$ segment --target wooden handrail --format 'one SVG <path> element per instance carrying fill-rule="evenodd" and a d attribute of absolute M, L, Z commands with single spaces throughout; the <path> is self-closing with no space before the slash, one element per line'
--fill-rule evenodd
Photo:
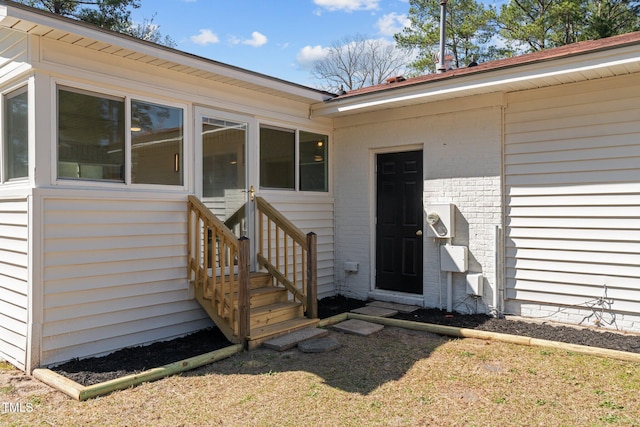
<path fill-rule="evenodd" d="M 274 207 L 261 197 L 256 197 L 256 212 L 258 216 L 258 263 L 272 274 L 274 278 L 292 294 L 294 298 L 302 303 L 309 318 L 317 318 L 317 239 L 315 233 L 305 234 Z"/>
<path fill-rule="evenodd" d="M 188 200 L 188 278 L 193 281 L 196 291 L 209 306 L 205 308 L 215 321 L 225 323 L 226 327 L 221 329 L 230 340 L 244 343 L 250 332 L 248 319 L 249 307 L 249 239 L 238 239 L 197 197 L 189 195 Z"/>
<path fill-rule="evenodd" d="M 306 235 L 294 224 L 274 207 L 263 198 L 261 197 L 256 197 L 256 206 L 258 211 L 261 212 L 279 226 L 285 233 L 294 238 L 297 243 L 301 245 L 306 245 Z"/>
<path fill-rule="evenodd" d="M 242 222 L 245 218 L 246 214 L 246 203 L 242 204 L 232 215 L 225 219 L 224 224 L 228 229 L 236 231 L 238 235 L 242 234 L 243 227 Z"/>

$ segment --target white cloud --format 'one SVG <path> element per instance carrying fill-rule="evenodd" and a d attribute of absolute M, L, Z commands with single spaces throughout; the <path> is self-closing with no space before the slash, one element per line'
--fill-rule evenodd
<path fill-rule="evenodd" d="M 258 47 L 262 46 L 267 43 L 268 40 L 266 36 L 258 32 L 253 32 L 251 39 L 242 39 L 238 37 L 234 36 L 229 36 L 228 42 L 233 45 L 241 44 L 250 45 L 248 46 Z"/>
<path fill-rule="evenodd" d="M 268 40 L 266 36 L 256 31 L 252 33 L 252 35 L 251 39 L 245 40 L 241 43 L 255 47 L 259 47 L 264 45 L 266 44 Z"/>
<path fill-rule="evenodd" d="M 378 9 L 379 4 L 380 0 L 314 0 L 315 4 L 330 11 L 343 11 L 350 12 L 360 10 L 374 10 Z"/>
<path fill-rule="evenodd" d="M 191 36 L 190 39 L 193 43 L 200 45 L 205 45 L 218 43 L 219 39 L 216 34 L 214 34 L 211 30 L 207 29 L 201 29 L 198 35 Z"/>
<path fill-rule="evenodd" d="M 327 56 L 329 49 L 319 45 L 314 46 L 306 46 L 300 50 L 296 56 L 296 60 L 299 66 L 303 69 L 311 69 L 315 61 L 319 60 Z"/>
<path fill-rule="evenodd" d="M 401 32 L 404 27 L 410 26 L 410 21 L 406 14 L 397 14 L 394 12 L 389 14 L 384 15 L 377 21 L 376 25 L 378 28 L 380 34 L 386 36 L 392 36 L 397 33 Z"/>

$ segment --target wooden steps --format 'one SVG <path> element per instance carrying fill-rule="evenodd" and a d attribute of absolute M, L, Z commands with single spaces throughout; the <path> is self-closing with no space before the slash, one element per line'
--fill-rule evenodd
<path fill-rule="evenodd" d="M 287 292 L 285 288 L 272 286 L 272 277 L 266 273 L 251 273 L 266 275 L 268 279 L 261 278 L 259 282 L 264 285 L 260 287 L 252 287 L 250 294 L 250 332 L 247 342 L 249 349 L 254 349 L 258 347 L 266 340 L 303 328 L 317 325 L 319 319 L 308 319 L 304 316 L 303 307 L 300 302 L 289 301 Z"/>
<path fill-rule="evenodd" d="M 304 316 L 302 303 L 289 300 L 289 295 L 286 288 L 273 286 L 273 277 L 267 273 L 250 273 L 250 307 L 249 336 L 247 340 L 248 349 L 254 349 L 260 346 L 264 341 L 307 327 L 315 327 L 318 323 L 319 319 L 309 319 Z M 219 316 L 211 306 L 211 299 L 206 297 L 202 292 L 196 292 L 196 297 L 209 315 L 229 340 L 236 342 L 233 338 L 233 330 L 237 330 L 237 317 L 238 309 L 236 303 L 233 309 L 236 321 L 234 325 L 229 325 L 229 307 L 225 301 L 225 315 Z M 228 277 L 224 280 L 228 282 Z"/>
<path fill-rule="evenodd" d="M 263 342 L 303 328 L 316 327 L 319 322 L 319 319 L 310 319 L 303 317 L 289 320 L 253 329 L 251 331 L 247 344 L 249 350 L 259 347 Z"/>

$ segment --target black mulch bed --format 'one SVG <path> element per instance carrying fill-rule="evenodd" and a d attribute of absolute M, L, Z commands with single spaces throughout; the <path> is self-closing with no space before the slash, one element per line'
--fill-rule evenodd
<path fill-rule="evenodd" d="M 84 386 L 91 385 L 178 361 L 232 345 L 217 328 L 209 328 L 190 335 L 169 341 L 159 342 L 146 346 L 127 348 L 102 357 L 74 360 L 53 368 L 52 370 Z M 640 353 L 640 336 L 597 331 L 595 330 L 495 318 L 481 314 L 465 315 L 456 313 L 449 315 L 444 311 L 436 309 L 420 309 L 411 313 L 400 313 L 394 317 L 400 319 L 516 335 L 630 352 Z M 326 318 L 365 306 L 366 302 L 341 296 L 320 299 L 318 306 L 319 318 Z"/>
<path fill-rule="evenodd" d="M 50 369 L 84 386 L 92 385 L 128 375 L 134 374 L 216 350 L 232 345 L 217 328 L 208 328 L 189 335 L 168 341 L 157 342 L 149 345 L 126 348 L 104 356 L 82 359 L 75 359 Z"/>

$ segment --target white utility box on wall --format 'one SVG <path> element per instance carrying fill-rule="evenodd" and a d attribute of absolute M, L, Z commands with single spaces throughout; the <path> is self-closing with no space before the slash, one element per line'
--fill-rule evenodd
<path fill-rule="evenodd" d="M 359 268 L 358 262 L 349 261 L 345 261 L 347 262 L 344 262 L 344 270 L 347 272 L 351 272 L 353 273 L 358 272 Z"/>
<path fill-rule="evenodd" d="M 466 272 L 468 268 L 468 250 L 466 246 L 441 245 L 440 249 L 441 263 L 441 271 L 450 272 Z"/>
<path fill-rule="evenodd" d="M 481 296 L 483 295 L 483 285 L 484 279 L 482 273 L 472 273 L 466 275 L 467 293 L 468 295 Z"/>
<path fill-rule="evenodd" d="M 425 206 L 427 229 L 427 236 L 437 238 L 451 238 L 455 236 L 455 204 L 430 204 Z"/>

